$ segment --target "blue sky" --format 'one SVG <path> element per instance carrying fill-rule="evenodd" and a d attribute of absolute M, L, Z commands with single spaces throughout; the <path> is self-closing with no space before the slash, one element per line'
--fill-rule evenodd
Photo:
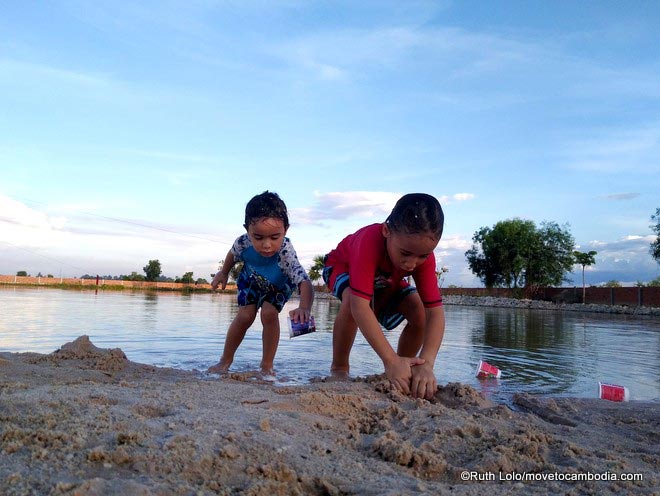
<path fill-rule="evenodd" d="M 660 267 L 649 255 L 651 216 L 660 205 L 660 3 L 650 1 L 548 2 L 401 1 L 114 1 L 55 0 L 43 3 L 8 1 L 0 5 L 0 273 L 28 272 L 68 276 L 140 272 L 149 259 L 160 259 L 164 274 L 173 277 L 188 271 L 207 279 L 242 230 L 244 206 L 250 197 L 267 189 L 277 191 L 288 205 L 292 225 L 288 233 L 305 267 L 357 227 L 384 220 L 399 195 L 420 191 L 438 196 L 446 213 L 445 233 L 435 255 L 449 270 L 444 284 L 480 286 L 467 267 L 464 254 L 478 229 L 512 217 L 567 225 L 581 251 L 597 250 L 596 263 L 587 273 L 587 283 L 648 281 L 660 275 Z M 577 267 L 574 282 L 582 284 Z"/>

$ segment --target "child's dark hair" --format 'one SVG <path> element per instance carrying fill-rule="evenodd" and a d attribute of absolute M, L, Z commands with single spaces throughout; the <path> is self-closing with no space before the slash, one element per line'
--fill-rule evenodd
<path fill-rule="evenodd" d="M 392 211 L 386 220 L 388 227 L 394 232 L 406 234 L 417 234 L 419 233 L 430 234 L 440 239 L 442 235 L 444 224 L 444 215 L 439 201 L 434 197 L 430 195 L 422 193 L 413 193 L 405 195 L 398 200 Z"/>
<path fill-rule="evenodd" d="M 253 197 L 246 206 L 245 213 L 245 221 L 244 226 L 246 230 L 251 223 L 264 218 L 274 218 L 282 220 L 286 230 L 289 226 L 288 214 L 286 206 L 282 199 L 274 192 L 265 191 Z"/>

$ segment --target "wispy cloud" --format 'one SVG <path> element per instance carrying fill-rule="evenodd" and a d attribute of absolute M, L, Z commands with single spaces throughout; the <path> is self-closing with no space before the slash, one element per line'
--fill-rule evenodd
<path fill-rule="evenodd" d="M 49 259 L 51 263 L 60 261 L 63 265 L 91 272 L 108 270 L 97 268 L 90 264 L 112 264 L 130 267 L 147 261 L 149 257 L 166 260 L 172 265 L 187 266 L 209 258 L 218 258 L 219 244 L 224 250 L 230 246 L 229 236 L 224 240 L 189 231 L 187 226 L 176 226 L 136 219 L 123 219 L 89 213 L 73 212 L 66 216 L 53 216 L 4 195 L 0 195 L 0 249 L 9 256 L 8 252 L 22 252 L 27 265 L 43 267 L 42 259 Z M 25 268 L 7 268 L 3 262 L 0 272 L 9 273 Z M 37 270 L 52 272 L 52 267 Z"/>
<path fill-rule="evenodd" d="M 591 139 L 577 140 L 572 143 L 567 143 L 565 147 L 567 151 L 566 166 L 570 168 L 592 172 L 632 172 L 645 175 L 657 175 L 660 171 L 660 163 L 657 159 L 660 154 L 660 122 L 649 125 L 641 125 L 633 129 L 629 124 L 624 128 L 609 129 L 604 131 L 594 131 Z"/>
<path fill-rule="evenodd" d="M 106 76 L 99 74 L 90 74 L 89 72 L 70 70 L 42 64 L 32 63 L 5 58 L 0 59 L 0 82 L 17 81 L 27 76 L 30 79 L 44 78 L 53 82 L 58 81 L 62 83 L 75 85 L 81 87 L 104 89 L 109 85 L 110 81 Z"/>
<path fill-rule="evenodd" d="M 342 220 L 354 217 L 372 219 L 385 219 L 390 212 L 396 202 L 402 195 L 401 193 L 360 191 L 319 193 L 314 191 L 315 201 L 313 206 L 309 208 L 294 209 L 297 222 L 304 224 L 320 224 L 325 220 Z"/>
<path fill-rule="evenodd" d="M 332 220 L 344 220 L 354 218 L 370 219 L 374 221 L 382 221 L 387 217 L 396 203 L 403 193 L 395 192 L 353 191 L 345 192 L 331 192 L 323 193 L 314 191 L 315 201 L 313 207 L 295 209 L 296 222 L 303 224 L 321 225 L 323 221 Z M 446 195 L 438 198 L 442 205 L 453 202 L 471 200 L 475 195 L 468 193 L 459 193 L 452 195 Z"/>
<path fill-rule="evenodd" d="M 634 193 L 630 192 L 632 193 L 621 193 L 605 195 L 600 198 L 602 198 L 606 200 L 619 201 L 635 199 L 641 195 L 638 193 Z"/>
<path fill-rule="evenodd" d="M 380 27 L 357 29 L 330 29 L 306 36 L 284 41 L 269 48 L 272 54 L 288 61 L 291 66 L 307 70 L 323 79 L 326 68 L 331 67 L 333 74 L 341 74 L 341 79 L 361 79 L 372 71 L 397 72 L 416 64 L 431 72 L 441 70 L 445 77 L 471 77 L 488 72 L 498 71 L 510 65 L 518 66 L 522 60 L 535 60 L 538 47 L 493 35 L 471 32 L 456 28 L 434 27 L 430 28 L 413 25 L 402 25 L 393 27 Z"/>

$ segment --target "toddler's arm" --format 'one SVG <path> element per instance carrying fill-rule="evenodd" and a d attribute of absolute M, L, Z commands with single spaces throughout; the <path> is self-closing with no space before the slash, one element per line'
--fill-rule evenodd
<path fill-rule="evenodd" d="M 211 286 L 213 290 L 216 290 L 220 284 L 222 290 L 224 290 L 228 281 L 229 273 L 231 269 L 235 264 L 235 259 L 233 254 L 230 250 L 226 256 L 221 269 L 217 272 L 212 281 Z"/>
<path fill-rule="evenodd" d="M 290 317 L 292 321 L 297 323 L 302 322 L 304 323 L 308 321 L 310 316 L 313 299 L 313 288 L 311 282 L 308 280 L 304 280 L 299 284 L 300 298 L 299 307 L 289 312 Z"/>

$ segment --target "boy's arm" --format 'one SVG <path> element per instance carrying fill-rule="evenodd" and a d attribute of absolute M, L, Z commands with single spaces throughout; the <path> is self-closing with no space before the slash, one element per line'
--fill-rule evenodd
<path fill-rule="evenodd" d="M 366 339 L 383 362 L 386 375 L 395 387 L 400 390 L 405 394 L 409 394 L 412 374 L 411 367 L 424 363 L 423 359 L 414 357 L 410 358 L 398 356 L 387 340 L 383 333 L 374 313 L 369 304 L 369 300 L 355 296 L 350 297 L 352 316 Z"/>
<path fill-rule="evenodd" d="M 413 367 L 412 372 L 411 392 L 414 397 L 430 399 L 434 396 L 437 388 L 437 380 L 434 373 L 434 365 L 444 336 L 445 326 L 444 306 L 438 306 L 426 310 L 426 324 L 424 332 L 424 341 L 419 356 L 425 360 L 423 364 Z"/>
<path fill-rule="evenodd" d="M 443 340 L 445 329 L 445 315 L 443 306 L 438 306 L 426 310 L 426 325 L 423 344 L 420 353 L 420 358 L 423 358 L 427 364 L 434 365 L 439 350 Z"/>
<path fill-rule="evenodd" d="M 227 254 L 224 260 L 222 267 L 216 274 L 213 279 L 211 283 L 212 289 L 216 289 L 220 284 L 223 291 L 226 287 L 230 270 L 232 269 L 235 264 L 235 259 L 231 249 Z"/>
<path fill-rule="evenodd" d="M 291 311 L 289 314 L 293 322 L 307 322 L 310 316 L 314 293 L 311 281 L 307 280 L 302 280 L 299 285 L 300 297 L 300 303 L 298 308 Z"/>

